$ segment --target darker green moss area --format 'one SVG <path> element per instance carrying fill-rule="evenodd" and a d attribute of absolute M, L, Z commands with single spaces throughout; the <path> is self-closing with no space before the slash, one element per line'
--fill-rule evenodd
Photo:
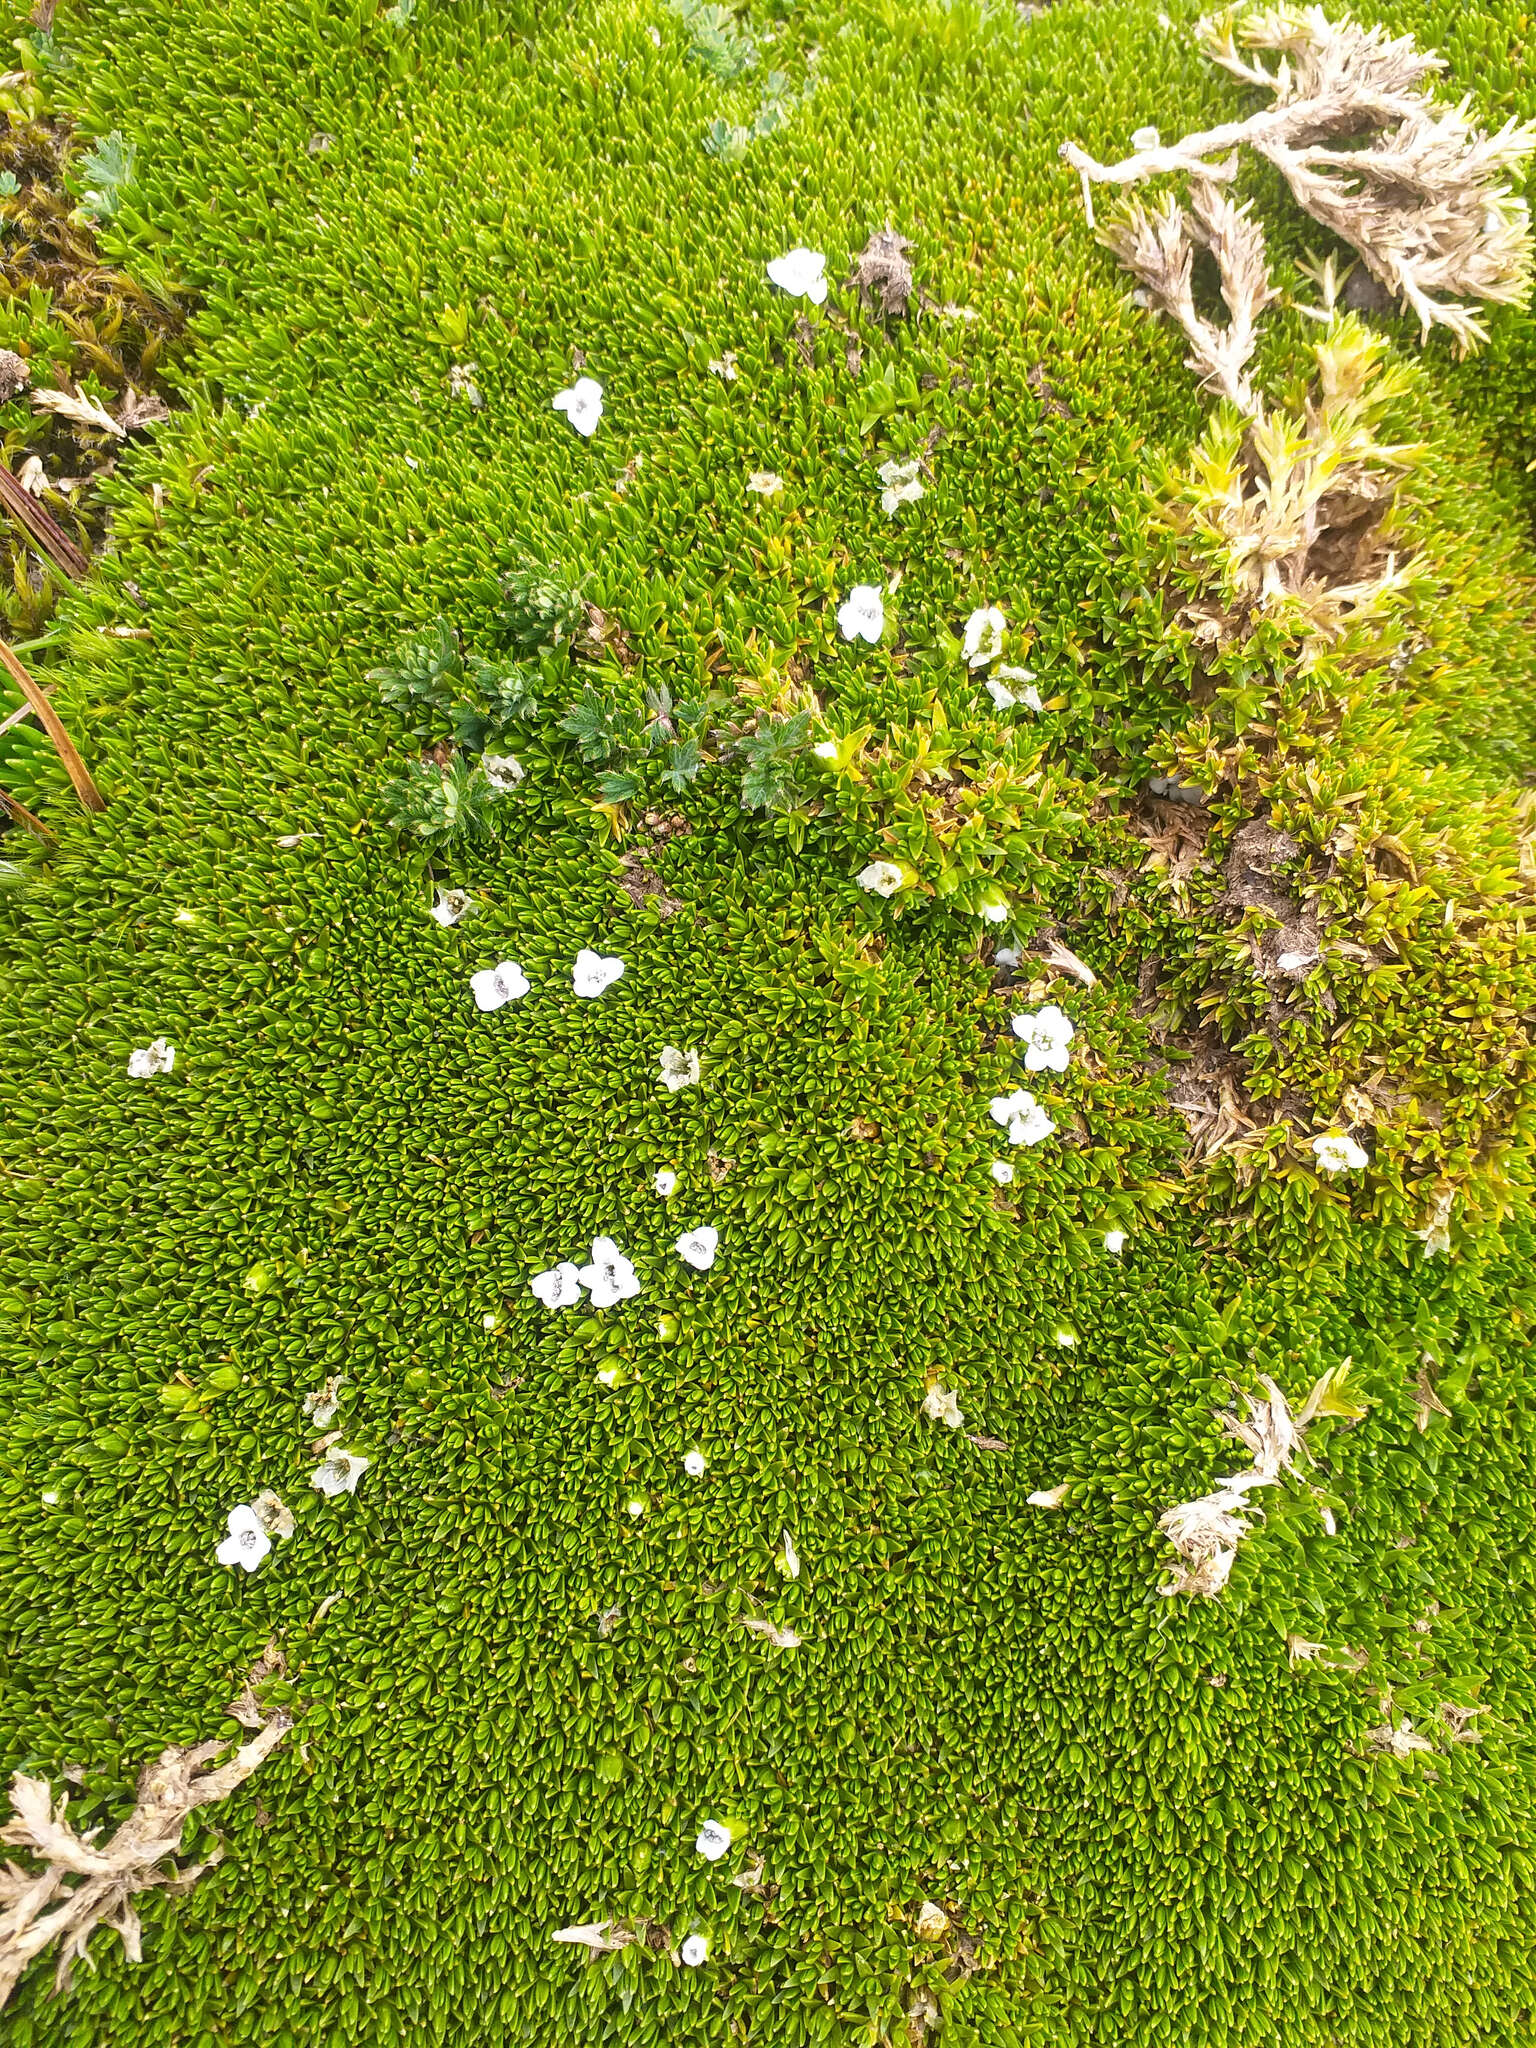
<path fill-rule="evenodd" d="M 177 411 L 112 478 L 114 550 L 66 607 L 50 678 L 110 807 L 98 820 L 49 804 L 60 847 L 6 877 L 0 1313 L 4 1760 L 75 1788 L 76 1825 L 120 1818 L 147 1756 L 212 1734 L 268 1641 L 285 1653 L 295 1730 L 185 1845 L 226 1855 L 184 1898 L 147 1900 L 141 1966 L 102 1933 L 64 2001 L 36 1964 L 4 2015 L 18 2048 L 236 2048 L 487 2042 L 966 2048 L 1462 2048 L 1529 2039 L 1532 2017 L 1532 1240 L 1523 1193 L 1431 1261 L 1400 1205 L 1281 1178 L 1263 1203 L 1191 1166 L 1140 973 L 1154 952 L 1176 977 L 1209 939 L 1140 865 L 1117 880 L 1117 821 L 1189 709 L 1147 635 L 1140 471 L 1201 429 L 1178 341 L 1131 306 L 1054 153 L 1220 117 L 1240 100 L 1146 4 L 1003 11 L 912 3 L 751 13 L 790 118 L 725 159 L 701 147 L 714 122 L 751 124 L 766 74 L 721 79 L 668 10 L 599 5 L 572 18 L 425 0 L 401 23 L 371 0 L 117 0 L 59 20 L 80 129 L 135 142 L 135 218 L 103 245 L 133 275 L 137 250 L 199 295 Z M 810 675 L 852 722 L 913 720 L 972 606 L 998 602 L 1050 665 L 1052 769 L 1101 802 L 1028 849 L 1030 926 L 1058 929 L 1101 980 L 1051 985 L 1078 1030 L 1069 1071 L 1030 1077 L 1059 1129 L 998 1189 L 989 1099 L 1026 1081 L 1009 1028 L 1032 973 L 1000 978 L 971 914 L 870 898 L 850 833 L 742 812 L 739 771 L 702 774 L 669 823 L 615 841 L 552 703 L 516 750 L 528 773 L 491 836 L 429 864 L 385 825 L 384 789 L 415 743 L 365 675 L 436 617 L 493 652 L 499 578 L 530 560 L 560 565 L 674 694 Z M 1495 313 L 1493 350 L 1470 370 L 1431 347 L 1412 398 L 1435 458 L 1411 500 L 1419 545 L 1440 567 L 1437 751 L 1412 730 L 1427 801 L 1503 801 L 1529 761 L 1531 557 L 1497 363 L 1530 344 L 1528 315 Z M 1244 1462 L 1213 1416 L 1265 1372 L 1294 1400 L 1346 1358 L 1369 1412 L 1315 1426 L 1303 1479 L 1273 1490 L 1219 1602 L 1165 1600 L 1159 1515 Z M 1516 108 L 1521 15 L 1401 9 L 1494 118 Z M 909 235 L 934 311 L 885 331 L 839 281 L 887 218 Z M 644 1292 L 614 1310 L 545 1312 L 526 1283 L 603 1232 L 635 1260 Z M 298 1520 L 253 1576 L 214 1564 L 227 1510 L 270 1487 Z M 835 603 L 895 572 L 912 662 L 834 638 Z M 336 1373 L 343 1443 L 371 1460 L 354 1497 L 321 1498 L 304 1398 Z M 805 351 L 762 266 L 800 241 L 825 250 L 834 287 Z M 874 473 L 939 427 L 929 495 L 891 521 Z M 580 349 L 607 407 L 590 442 L 549 407 Z M 595 1963 L 551 1933 L 605 1918 L 666 1931 Z M 529 995 L 481 1016 L 468 977 L 509 958 Z M 571 994 L 570 963 L 588 945 L 626 966 L 598 1000 Z M 664 1044 L 700 1051 L 702 1084 L 669 1096 L 656 1078 Z M 1267 340 L 1275 372 L 1304 373 L 1309 334 L 1286 315 Z M 1425 1732 L 1433 1752 L 1394 1760 L 1368 1739 L 1389 1716 Z M 707 1864 L 693 1841 L 708 1816 L 745 1820 L 741 1848 Z M 456 929 L 432 922 L 433 875 L 481 898 Z M 175 1072 L 130 1081 L 127 1054 L 163 1034 Z M 696 1224 L 721 1231 L 707 1274 L 670 1249 Z M 636 906 L 621 861 L 641 845 L 660 890 Z M 1518 931 L 1488 974 L 1495 1008 L 1522 967 Z M 921 1416 L 932 1382 L 957 1392 L 961 1430 Z M 712 1937 L 701 1969 L 668 1958 L 694 1929 Z M 925 1900 L 952 1923 L 936 1944 L 913 1928 Z M 1493 1050 L 1455 1085 L 1499 1086 Z M 743 1615 L 804 1638 L 775 1649 Z M 484 406 L 449 392 L 467 362 Z"/>

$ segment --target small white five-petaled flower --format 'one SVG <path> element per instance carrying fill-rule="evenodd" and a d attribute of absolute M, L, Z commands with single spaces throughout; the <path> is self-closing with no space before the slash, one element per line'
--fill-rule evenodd
<path fill-rule="evenodd" d="M 481 766 L 493 791 L 498 794 L 511 793 L 525 778 L 525 772 L 520 762 L 512 755 L 502 756 L 484 753 L 481 759 Z"/>
<path fill-rule="evenodd" d="M 530 1288 L 536 1298 L 550 1311 L 574 1305 L 580 1300 L 582 1289 L 577 1267 L 570 1261 L 562 1261 L 554 1267 L 534 1275 L 530 1281 Z"/>
<path fill-rule="evenodd" d="M 996 709 L 1001 712 L 1011 709 L 1022 702 L 1032 713 L 1042 713 L 1044 706 L 1039 691 L 1034 685 L 1034 673 L 1026 668 L 1001 666 L 994 675 L 985 678 L 984 686 Z M 1008 686 L 1013 683 L 1022 685 L 1017 691 Z"/>
<path fill-rule="evenodd" d="M 682 1964 L 690 1968 L 701 1966 L 707 1959 L 709 1952 L 709 1943 L 707 1935 L 694 1933 L 686 1937 L 681 1947 L 680 1956 Z"/>
<path fill-rule="evenodd" d="M 696 1049 L 685 1050 L 668 1045 L 663 1047 L 660 1057 L 660 1079 L 669 1092 L 676 1092 L 686 1087 L 697 1085 L 700 1079 L 700 1058 Z"/>
<path fill-rule="evenodd" d="M 805 297 L 818 306 L 826 300 L 828 288 L 825 273 L 825 255 L 821 252 L 800 246 L 767 263 L 766 269 L 769 280 L 791 297 Z"/>
<path fill-rule="evenodd" d="M 174 1070 L 175 1050 L 164 1038 L 155 1038 L 147 1047 L 130 1051 L 127 1064 L 127 1073 L 130 1078 L 148 1078 Z"/>
<path fill-rule="evenodd" d="M 653 1191 L 664 1199 L 669 1198 L 675 1191 L 678 1179 L 677 1173 L 670 1169 L 660 1169 L 655 1175 L 652 1182 Z"/>
<path fill-rule="evenodd" d="M 976 610 L 969 616 L 964 630 L 963 657 L 971 668 L 987 666 L 999 659 L 1003 651 L 1003 639 L 1006 629 L 1006 618 L 998 607 L 984 607 Z"/>
<path fill-rule="evenodd" d="M 1025 1069 L 1031 1072 L 1046 1070 L 1065 1073 L 1070 1061 L 1069 1047 L 1075 1035 L 1074 1026 L 1057 1005 L 1046 1005 L 1039 1012 L 1016 1015 L 1012 1020 L 1013 1034 L 1025 1042 Z"/>
<path fill-rule="evenodd" d="M 886 898 L 894 896 L 904 885 L 906 877 L 903 868 L 894 862 L 878 860 L 871 862 L 862 869 L 856 878 L 858 884 L 862 889 Z"/>
<path fill-rule="evenodd" d="M 943 1422 L 952 1429 L 957 1429 L 962 1425 L 964 1418 L 958 1406 L 958 1397 L 956 1392 L 936 1384 L 928 1390 L 922 1405 L 922 1413 L 930 1419 Z"/>
<path fill-rule="evenodd" d="M 752 492 L 767 497 L 777 494 L 783 489 L 783 479 L 777 473 L 766 471 L 754 471 L 749 477 L 747 487 Z"/>
<path fill-rule="evenodd" d="M 1342 1134 L 1330 1133 L 1314 1137 L 1311 1142 L 1316 1164 L 1320 1171 L 1331 1174 L 1364 1169 L 1370 1164 L 1369 1155 L 1354 1139 Z"/>
<path fill-rule="evenodd" d="M 1015 1177 L 1015 1169 L 1010 1162 L 1001 1159 L 992 1161 L 990 1168 L 991 1177 L 1002 1187 L 1011 1184 Z"/>
<path fill-rule="evenodd" d="M 574 429 L 584 437 L 591 438 L 603 414 L 603 393 L 601 384 L 589 377 L 580 377 L 573 386 L 554 395 L 552 402 L 554 409 L 565 413 Z"/>
<path fill-rule="evenodd" d="M 924 487 L 920 478 L 921 460 L 918 456 L 901 460 L 891 460 L 882 464 L 877 472 L 884 487 L 881 499 L 882 510 L 893 517 L 902 505 L 920 500 L 924 494 Z"/>
<path fill-rule="evenodd" d="M 437 890 L 430 914 L 436 923 L 445 928 L 456 926 L 472 907 L 472 899 L 467 892 L 457 889 Z"/>
<path fill-rule="evenodd" d="M 577 1278 L 590 1294 L 592 1307 L 605 1309 L 641 1293 L 641 1285 L 632 1264 L 620 1251 L 612 1239 L 606 1236 L 593 1239 L 591 1263 L 579 1269 Z"/>
<path fill-rule="evenodd" d="M 697 1853 L 709 1861 L 717 1861 L 726 1854 L 731 1845 L 733 1837 L 731 1828 L 726 1824 L 714 1819 L 706 1819 L 697 1835 L 695 1845 Z"/>
<path fill-rule="evenodd" d="M 695 1448 L 684 1455 L 683 1464 L 685 1473 L 692 1478 L 702 1478 L 707 1468 L 706 1461 L 702 1453 Z"/>
<path fill-rule="evenodd" d="M 990 1099 L 989 1109 L 993 1120 L 1007 1130 L 1010 1142 L 1016 1145 L 1038 1143 L 1053 1133 L 1056 1126 L 1030 1092 L 1019 1088 L 1009 1095 Z"/>
<path fill-rule="evenodd" d="M 504 961 L 471 975 L 470 984 L 477 1010 L 485 1013 L 494 1012 L 507 1003 L 519 1000 L 529 992 L 530 983 L 517 962 Z"/>
<path fill-rule="evenodd" d="M 1011 912 L 1011 906 L 1007 896 L 1001 889 L 993 888 L 976 905 L 977 913 L 988 923 L 1001 924 L 1006 922 Z"/>
<path fill-rule="evenodd" d="M 353 1494 L 371 1461 L 367 1458 L 346 1450 L 333 1450 L 311 1476 L 311 1485 L 325 1496 L 334 1498 L 344 1493 Z"/>
<path fill-rule="evenodd" d="M 1105 1233 L 1103 1241 L 1106 1251 L 1117 1256 L 1122 1252 L 1127 1241 L 1127 1233 L 1120 1229 L 1112 1229 Z"/>
<path fill-rule="evenodd" d="M 617 958 L 606 958 L 584 947 L 578 953 L 573 969 L 573 988 L 577 996 L 591 998 L 599 996 L 624 974 L 624 962 Z"/>
<path fill-rule="evenodd" d="M 254 1571 L 271 1549 L 271 1540 L 253 1506 L 242 1504 L 230 1510 L 227 1517 L 228 1536 L 216 1548 L 216 1560 L 224 1567 L 242 1566 L 246 1571 Z"/>
<path fill-rule="evenodd" d="M 882 635 L 885 621 L 882 591 L 880 585 L 856 585 L 851 588 L 848 598 L 838 607 L 837 618 L 840 632 L 846 641 L 861 639 L 871 645 L 878 643 Z"/>
<path fill-rule="evenodd" d="M 718 1230 L 709 1226 L 701 1226 L 677 1239 L 675 1249 L 683 1261 L 698 1271 L 706 1271 L 714 1264 L 718 1243 Z"/>

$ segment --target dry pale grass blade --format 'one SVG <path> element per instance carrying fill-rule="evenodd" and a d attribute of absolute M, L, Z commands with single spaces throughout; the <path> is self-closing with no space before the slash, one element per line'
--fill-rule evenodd
<path fill-rule="evenodd" d="M 141 1772 L 133 1811 L 107 1841 L 85 1840 L 68 1822 L 66 1793 L 55 1802 L 47 1781 L 16 1772 L 11 1785 L 12 1818 L 0 1831 L 0 1842 L 43 1866 L 34 1872 L 13 1861 L 0 1870 L 0 2006 L 4 2003 L 30 1963 L 57 1943 L 56 1989 L 66 1989 L 74 1961 L 85 1959 L 90 1935 L 102 1925 L 118 1933 L 131 1961 L 140 1959 L 140 1924 L 132 1900 L 139 1891 L 161 1888 L 173 1891 L 189 1889 L 209 1864 L 175 1865 L 187 1817 L 198 1808 L 227 1798 L 268 1756 L 293 1724 L 279 1711 L 223 1764 L 213 1762 L 228 1746 L 216 1740 L 185 1749 L 168 1748 Z"/>
<path fill-rule="evenodd" d="M 32 401 L 37 408 L 51 412 L 74 425 L 105 433 L 117 438 L 123 438 L 126 431 L 113 416 L 89 397 L 57 389 L 34 389 L 31 394 Z"/>
<path fill-rule="evenodd" d="M 68 735 L 49 698 L 6 643 L 0 640 L 0 661 L 16 683 L 50 738 L 82 803 L 87 809 L 98 812 L 106 810 L 105 802 Z"/>

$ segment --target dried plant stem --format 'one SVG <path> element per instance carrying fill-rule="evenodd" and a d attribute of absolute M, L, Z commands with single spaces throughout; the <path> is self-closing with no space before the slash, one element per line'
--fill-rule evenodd
<path fill-rule="evenodd" d="M 55 835 L 26 807 L 4 790 L 0 788 L 0 805 L 16 824 L 21 826 L 43 842 L 49 844 L 56 843 Z"/>
<path fill-rule="evenodd" d="M 46 510 L 19 481 L 5 464 L 0 460 L 0 501 L 24 530 L 30 540 L 72 580 L 81 581 L 89 571 L 89 559 Z"/>
<path fill-rule="evenodd" d="M 6 643 L 0 640 L 0 661 L 13 679 L 44 727 L 68 773 L 73 786 L 84 807 L 97 813 L 106 810 L 105 802 L 47 695 Z"/>

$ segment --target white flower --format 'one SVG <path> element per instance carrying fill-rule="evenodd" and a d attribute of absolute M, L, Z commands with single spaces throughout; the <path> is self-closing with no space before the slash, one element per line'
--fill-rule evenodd
<path fill-rule="evenodd" d="M 492 968 L 479 971 L 471 976 L 470 985 L 477 1009 L 484 1013 L 494 1012 L 507 1003 L 518 1000 L 529 992 L 530 983 L 517 962 L 503 961 Z"/>
<path fill-rule="evenodd" d="M 1113 1255 L 1120 1255 L 1127 1241 L 1127 1234 L 1124 1230 L 1113 1229 L 1105 1233 L 1103 1241 L 1106 1251 Z"/>
<path fill-rule="evenodd" d="M 988 923 L 1001 924 L 1006 922 L 1010 914 L 1011 906 L 1006 895 L 1001 890 L 992 890 L 977 906 L 977 913 Z"/>
<path fill-rule="evenodd" d="M 1314 1137 L 1311 1142 L 1318 1170 L 1331 1174 L 1364 1169 L 1370 1162 L 1368 1154 L 1355 1140 L 1345 1135 L 1329 1133 Z"/>
<path fill-rule="evenodd" d="M 1075 1348 L 1077 1340 L 1075 1332 L 1068 1328 L 1057 1328 L 1053 1333 L 1055 1343 L 1062 1348 Z"/>
<path fill-rule="evenodd" d="M 678 1176 L 676 1172 L 670 1169 L 661 1169 L 655 1175 L 652 1182 L 653 1191 L 663 1199 L 670 1198 L 677 1186 Z"/>
<path fill-rule="evenodd" d="M 149 1078 L 162 1073 L 169 1073 L 174 1069 L 175 1049 L 163 1038 L 156 1038 L 145 1048 L 130 1051 L 127 1066 L 127 1075 L 132 1078 Z"/>
<path fill-rule="evenodd" d="M 1069 1491 L 1069 1483 L 1063 1483 L 1053 1488 L 1038 1490 L 1028 1495 L 1026 1504 L 1049 1509 L 1059 1508 L 1063 1503 Z"/>
<path fill-rule="evenodd" d="M 998 1185 L 1005 1186 L 1011 1184 L 1015 1176 L 1015 1169 L 1010 1162 L 999 1159 L 992 1162 L 990 1168 L 991 1176 Z"/>
<path fill-rule="evenodd" d="M 1020 949 L 1016 947 L 999 947 L 994 954 L 994 961 L 997 966 L 1011 971 L 1019 967 L 1023 957 Z"/>
<path fill-rule="evenodd" d="M 663 1047 L 660 1057 L 660 1079 L 670 1093 L 699 1083 L 700 1077 L 700 1058 L 696 1049 L 684 1050 L 668 1045 Z"/>
<path fill-rule="evenodd" d="M 311 1485 L 327 1497 L 337 1497 L 344 1493 L 353 1494 L 371 1461 L 367 1458 L 346 1450 L 334 1450 L 311 1475 Z"/>
<path fill-rule="evenodd" d="M 1033 713 L 1043 712 L 1043 702 L 1034 682 L 1033 672 L 1028 669 L 1004 665 L 998 668 L 995 675 L 985 678 L 984 686 L 997 711 L 1006 711 L 1021 703 Z M 1017 692 L 1007 686 L 1012 682 L 1023 685 Z"/>
<path fill-rule="evenodd" d="M 801 246 L 793 249 L 783 256 L 772 260 L 765 266 L 769 280 L 791 297 L 805 297 L 818 306 L 826 300 L 825 254 Z"/>
<path fill-rule="evenodd" d="M 508 793 L 517 787 L 525 778 L 525 771 L 516 758 L 510 755 L 502 756 L 484 753 L 481 758 L 481 764 L 491 788 L 498 794 Z"/>
<path fill-rule="evenodd" d="M 836 761 L 839 751 L 839 744 L 834 738 L 817 743 L 812 750 L 815 757 L 828 761 Z"/>
<path fill-rule="evenodd" d="M 40 1497 L 43 1503 L 47 1505 L 56 1505 L 60 1497 L 57 1490 L 50 1489 L 43 1491 Z"/>
<path fill-rule="evenodd" d="M 631 1262 L 621 1254 L 611 1237 L 599 1237 L 593 1240 L 591 1263 L 579 1269 L 577 1277 L 590 1294 L 592 1307 L 604 1309 L 640 1294 L 641 1286 Z"/>
<path fill-rule="evenodd" d="M 1068 1048 L 1075 1035 L 1074 1027 L 1058 1006 L 1048 1004 L 1036 1013 L 1016 1015 L 1012 1020 L 1013 1034 L 1025 1042 L 1025 1069 L 1031 1072 L 1046 1070 L 1065 1073 L 1071 1060 Z"/>
<path fill-rule="evenodd" d="M 950 1428 L 960 1428 L 964 1419 L 958 1405 L 957 1393 L 936 1384 L 928 1390 L 922 1405 L 922 1413 L 930 1419 L 943 1422 Z"/>
<path fill-rule="evenodd" d="M 707 366 L 709 371 L 725 381 L 736 381 L 739 375 L 735 351 L 727 350 L 720 359 L 710 359 Z"/>
<path fill-rule="evenodd" d="M 698 1478 L 703 1477 L 707 1467 L 707 1462 L 700 1451 L 694 1449 L 686 1453 L 683 1460 L 684 1471 L 689 1477 Z"/>
<path fill-rule="evenodd" d="M 346 1383 L 342 1375 L 332 1374 L 327 1377 L 321 1387 L 306 1395 L 302 1404 L 304 1417 L 321 1429 L 326 1428 L 334 1418 L 339 1405 L 341 1388 Z"/>
<path fill-rule="evenodd" d="M 271 1549 L 271 1540 L 254 1508 L 248 1505 L 238 1505 L 227 1513 L 228 1536 L 216 1548 L 216 1562 L 226 1567 L 241 1566 L 249 1572 L 255 1570 Z"/>
<path fill-rule="evenodd" d="M 1155 150 L 1160 147 L 1160 132 L 1156 126 L 1146 125 L 1137 128 L 1132 134 L 1130 140 L 1133 151 L 1140 152 Z"/>
<path fill-rule="evenodd" d="M 578 952 L 573 970 L 573 987 L 576 995 L 590 998 L 599 996 L 624 974 L 624 962 L 617 958 L 605 958 L 590 949 L 583 948 Z"/>
<path fill-rule="evenodd" d="M 678 1238 L 675 1249 L 683 1261 L 698 1271 L 708 1271 L 715 1261 L 719 1232 L 711 1226 L 702 1226 Z"/>
<path fill-rule="evenodd" d="M 573 428 L 584 437 L 592 437 L 603 412 L 603 395 L 601 385 L 592 378 L 582 377 L 570 388 L 557 393 L 552 400 L 553 407 L 566 414 Z"/>
<path fill-rule="evenodd" d="M 504 1320 L 499 1310 L 485 1311 L 482 1317 L 482 1327 L 488 1334 L 500 1334 L 504 1327 Z"/>
<path fill-rule="evenodd" d="M 1018 1088 L 1011 1095 L 992 1098 L 989 1105 L 990 1113 L 994 1121 L 1007 1129 L 1012 1144 L 1035 1144 L 1052 1134 L 1056 1126 L 1028 1091 Z"/>
<path fill-rule="evenodd" d="M 905 876 L 903 869 L 894 862 L 878 860 L 871 862 L 862 869 L 856 878 L 858 886 L 887 899 L 893 896 L 904 886 Z"/>
<path fill-rule="evenodd" d="M 680 1954 L 681 1962 L 687 1967 L 698 1967 L 706 1961 L 709 1953 L 709 1942 L 707 1936 L 699 1933 L 694 1933 L 686 1937 L 681 1947 Z"/>
<path fill-rule="evenodd" d="M 862 639 L 873 646 L 880 640 L 884 625 L 884 609 L 880 585 L 857 585 L 852 588 L 848 597 L 838 609 L 837 618 L 840 631 L 846 641 Z"/>
<path fill-rule="evenodd" d="M 454 926 L 468 913 L 472 906 L 472 899 L 467 892 L 457 889 L 437 890 L 430 914 L 441 927 L 448 928 Z"/>
<path fill-rule="evenodd" d="M 799 1578 L 801 1566 L 798 1553 L 789 1532 L 785 1529 L 782 1533 L 782 1542 L 780 1554 L 775 1560 L 777 1568 L 787 1577 L 795 1581 Z"/>
<path fill-rule="evenodd" d="M 783 479 L 774 472 L 756 471 L 749 476 L 747 488 L 751 491 L 769 498 L 783 489 Z"/>
<path fill-rule="evenodd" d="M 882 494 L 881 503 L 883 511 L 894 516 L 902 504 L 915 502 L 924 496 L 924 487 L 920 479 L 921 458 L 913 457 L 901 461 L 891 460 L 881 465 L 878 471 L 879 478 L 886 487 Z"/>
<path fill-rule="evenodd" d="M 625 1502 L 626 1511 L 631 1518 L 638 1519 L 644 1515 L 646 1508 L 646 1503 L 643 1499 L 632 1497 Z"/>
<path fill-rule="evenodd" d="M 1006 618 L 998 607 L 983 607 L 972 612 L 964 628 L 963 657 L 972 668 L 986 666 L 999 659 L 1003 651 L 1003 640 L 1006 629 Z"/>
<path fill-rule="evenodd" d="M 550 1311 L 574 1305 L 579 1301 L 582 1289 L 577 1269 L 573 1261 L 562 1261 L 554 1267 L 534 1275 L 530 1281 L 530 1288 L 536 1298 Z"/>
<path fill-rule="evenodd" d="M 618 1372 L 616 1368 L 602 1368 L 597 1371 L 595 1376 L 597 1383 L 611 1389 L 618 1385 Z"/>
<path fill-rule="evenodd" d="M 709 1861 L 717 1861 L 728 1852 L 732 1842 L 732 1831 L 728 1825 L 713 1819 L 707 1819 L 703 1824 L 697 1837 L 695 1845 L 697 1853 Z"/>

